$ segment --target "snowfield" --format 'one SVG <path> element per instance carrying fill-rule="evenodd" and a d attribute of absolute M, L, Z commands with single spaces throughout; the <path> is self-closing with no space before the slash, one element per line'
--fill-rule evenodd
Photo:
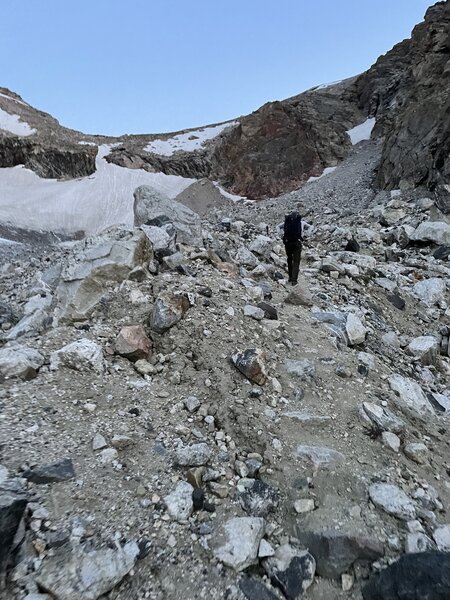
<path fill-rule="evenodd" d="M 309 183 L 313 181 L 315 181 L 333 172 L 337 167 L 335 166 L 331 167 L 327 167 L 323 170 L 322 174 L 316 177 L 310 177 L 307 181 L 307 183 Z"/>
<path fill-rule="evenodd" d="M 369 140 L 373 129 L 375 124 L 376 118 L 368 118 L 365 122 L 347 131 L 348 136 L 349 135 L 352 145 L 355 145 L 360 142 L 364 140 Z"/>
<path fill-rule="evenodd" d="M 4 130 L 14 134 L 22 137 L 26 137 L 36 133 L 36 130 L 32 128 L 25 121 L 20 121 L 20 117 L 17 115 L 12 115 L 5 111 L 0 108 L 0 130 Z"/>
<path fill-rule="evenodd" d="M 0 223 L 27 229 L 71 233 L 82 230 L 88 233 L 96 233 L 109 226 L 116 224 L 124 224 L 129 226 L 133 224 L 133 192 L 139 185 L 149 185 L 173 199 L 196 180 L 162 173 L 150 173 L 143 170 L 123 168 L 106 162 L 103 158 L 110 152 L 110 146 L 100 146 L 96 160 L 96 171 L 93 175 L 75 180 L 63 181 L 39 178 L 34 172 L 21 166 L 0 169 Z"/>
<path fill-rule="evenodd" d="M 235 121 L 211 127 L 206 127 L 180 134 L 166 140 L 157 139 L 152 141 L 144 147 L 145 151 L 165 156 L 171 156 L 178 151 L 190 152 L 198 150 L 204 145 L 206 141 L 214 139 L 226 129 L 238 125 L 238 122 Z"/>

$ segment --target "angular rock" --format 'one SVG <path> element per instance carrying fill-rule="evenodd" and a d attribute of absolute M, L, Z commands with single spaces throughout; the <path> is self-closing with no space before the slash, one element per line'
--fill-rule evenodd
<path fill-rule="evenodd" d="M 345 329 L 347 336 L 349 345 L 356 345 L 364 343 L 366 335 L 366 329 L 359 318 L 355 315 L 353 313 L 349 313 L 346 320 Z"/>
<path fill-rule="evenodd" d="M 242 571 L 257 561 L 258 551 L 260 543 L 264 534 L 265 526 L 264 519 L 256 517 L 237 517 L 227 520 L 221 527 L 213 542 L 213 548 L 214 556 L 226 565 L 238 571 Z"/>
<path fill-rule="evenodd" d="M 406 426 L 404 422 L 387 408 L 368 402 L 363 402 L 362 407 L 365 414 L 379 431 L 385 431 L 397 434 L 401 433 L 405 430 Z"/>
<path fill-rule="evenodd" d="M 244 316 L 247 316 L 252 318 L 256 320 L 261 320 L 264 318 L 265 314 L 264 310 L 256 306 L 250 305 L 245 305 L 244 308 Z"/>
<path fill-rule="evenodd" d="M 50 369 L 55 370 L 65 367 L 79 371 L 92 370 L 98 373 L 104 372 L 105 368 L 105 363 L 102 346 L 88 339 L 84 338 L 68 344 L 59 350 L 52 353 L 50 359 Z"/>
<path fill-rule="evenodd" d="M 186 446 L 181 446 L 176 449 L 175 454 L 177 464 L 181 466 L 201 466 L 206 464 L 209 460 L 211 456 L 211 449 L 206 443 L 203 442 L 199 443 Z"/>
<path fill-rule="evenodd" d="M 155 256 L 159 260 L 161 260 L 163 256 L 167 256 L 176 252 L 176 235 L 177 233 L 175 228 L 170 222 L 159 226 L 149 225 L 141 225 L 141 227 L 152 246 Z"/>
<path fill-rule="evenodd" d="M 415 532 L 413 533 L 408 533 L 406 538 L 405 545 L 405 554 L 411 554 L 421 552 L 425 552 L 429 550 L 435 550 L 435 545 L 430 538 L 423 533 L 419 532 Z"/>
<path fill-rule="evenodd" d="M 259 302 L 257 306 L 264 312 L 264 318 L 271 320 L 278 320 L 278 314 L 276 308 L 270 304 L 266 302 Z"/>
<path fill-rule="evenodd" d="M 19 378 L 25 380 L 33 379 L 44 362 L 44 357 L 38 351 L 28 347 L 17 344 L 13 344 L 0 348 L 0 382 L 4 379 L 8 379 Z"/>
<path fill-rule="evenodd" d="M 199 399 L 195 396 L 188 396 L 184 401 L 184 405 L 188 412 L 192 413 L 199 409 L 201 405 L 201 403 Z"/>
<path fill-rule="evenodd" d="M 439 346 L 438 340 L 432 336 L 421 336 L 413 339 L 409 344 L 407 348 L 409 353 L 415 358 L 420 360 L 421 364 L 426 365 L 430 365 L 436 362 Z"/>
<path fill-rule="evenodd" d="M 5 302 L 0 301 L 0 329 L 2 325 L 3 325 L 8 323 L 12 325 L 16 324 L 19 320 L 19 316 L 15 313 L 11 306 Z"/>
<path fill-rule="evenodd" d="M 120 355 L 134 362 L 140 359 L 148 359 L 150 356 L 152 348 L 152 342 L 148 337 L 144 328 L 142 325 L 135 325 L 133 326 L 124 326 L 121 330 L 115 341 L 115 352 Z"/>
<path fill-rule="evenodd" d="M 273 585 L 279 588 L 287 600 L 298 600 L 303 594 L 313 583 L 316 569 L 316 562 L 309 552 L 300 550 L 289 544 L 284 544 L 276 549 L 274 556 L 265 560 L 263 564 L 266 571 Z"/>
<path fill-rule="evenodd" d="M 391 450 L 396 453 L 400 451 L 401 442 L 400 438 L 395 434 L 388 431 L 383 431 L 382 436 L 382 441 L 383 445 Z"/>
<path fill-rule="evenodd" d="M 316 469 L 333 469 L 337 467 L 345 460 L 345 456 L 336 450 L 324 447 L 312 446 L 298 445 L 294 453 L 294 456 L 311 464 Z"/>
<path fill-rule="evenodd" d="M 374 561 L 384 555 L 383 545 L 376 540 L 365 536 L 356 534 L 352 535 L 333 530 L 311 531 L 299 525 L 296 529 L 296 535 L 303 546 L 307 547 L 316 560 L 316 573 L 323 577 L 332 579 L 337 578 L 348 570 L 356 560 Z"/>
<path fill-rule="evenodd" d="M 305 282 L 300 281 L 297 285 L 290 290 L 284 301 L 286 304 L 290 304 L 296 306 L 302 306 L 309 307 L 313 305 L 312 295 L 307 287 Z"/>
<path fill-rule="evenodd" d="M 153 311 L 150 322 L 151 329 L 158 333 L 162 334 L 180 321 L 191 305 L 188 298 L 185 294 L 181 294 L 161 293 L 156 299 L 154 304 Z"/>
<path fill-rule="evenodd" d="M 194 489 L 193 486 L 186 482 L 182 481 L 177 483 L 173 491 L 164 498 L 167 509 L 170 516 L 179 522 L 182 523 L 186 522 L 192 514 L 194 509 L 193 500 L 193 493 Z"/>
<path fill-rule="evenodd" d="M 345 273 L 345 267 L 333 257 L 328 256 L 322 259 L 320 269 L 326 273 L 334 272 L 338 272 L 339 274 L 344 275 Z"/>
<path fill-rule="evenodd" d="M 255 479 L 253 485 L 245 488 L 243 492 L 239 496 L 240 502 L 243 508 L 249 515 L 257 517 L 266 517 L 270 512 L 274 511 L 278 503 L 278 494 L 271 486 L 259 479 Z"/>
<path fill-rule="evenodd" d="M 403 450 L 406 456 L 415 462 L 419 464 L 425 464 L 428 462 L 428 458 L 429 452 L 427 447 L 422 443 L 409 443 L 404 446 Z"/>
<path fill-rule="evenodd" d="M 138 544 L 131 542 L 122 547 L 114 549 L 106 548 L 89 552 L 83 552 L 81 548 L 76 547 L 71 552 L 65 545 L 54 556 L 46 558 L 36 578 L 38 585 L 58 600 L 95 600 L 109 591 L 121 581 L 132 570 L 139 552 Z"/>
<path fill-rule="evenodd" d="M 267 380 L 267 375 L 265 363 L 265 353 L 259 349 L 246 349 L 245 351 L 236 353 L 232 355 L 231 360 L 235 367 L 249 380 L 259 385 L 264 385 Z"/>
<path fill-rule="evenodd" d="M 258 258 L 247 248 L 245 246 L 241 246 L 237 251 L 234 259 L 237 264 L 241 266 L 248 267 L 254 269 L 259 263 Z"/>
<path fill-rule="evenodd" d="M 433 533 L 433 538 L 437 546 L 438 550 L 444 551 L 446 552 L 450 552 L 450 524 L 440 525 Z"/>
<path fill-rule="evenodd" d="M 385 207 L 382 211 L 380 218 L 380 223 L 384 226 L 390 226 L 398 224 L 401 220 L 405 218 L 406 214 L 403 209 L 398 208 Z"/>
<path fill-rule="evenodd" d="M 258 580 L 252 577 L 243 577 L 239 583 L 239 587 L 243 594 L 247 600 L 279 600 L 279 598 L 262 583 Z"/>
<path fill-rule="evenodd" d="M 183 204 L 160 193 L 151 187 L 143 185 L 137 188 L 134 193 L 134 225 L 137 227 L 148 223 L 155 224 L 155 219 L 162 219 L 161 223 L 167 222 L 164 217 L 174 226 L 177 232 L 177 241 L 187 245 L 198 246 L 202 246 L 201 220 L 199 215 Z"/>
<path fill-rule="evenodd" d="M 263 235 L 259 235 L 249 244 L 249 250 L 254 253 L 265 258 L 269 257 L 272 250 L 273 245 L 273 241 L 270 237 Z"/>
<path fill-rule="evenodd" d="M 310 512 L 314 510 L 315 508 L 315 503 L 313 499 L 299 499 L 294 502 L 294 509 L 297 514 L 302 514 Z"/>
<path fill-rule="evenodd" d="M 402 520 L 407 521 L 415 518 L 416 514 L 416 506 L 409 496 L 396 485 L 385 483 L 375 483 L 369 486 L 369 496 L 372 502 L 387 513 L 396 517 Z"/>
<path fill-rule="evenodd" d="M 0 581 L 0 591 L 2 588 L 2 581 L 4 577 L 6 568 L 8 564 L 10 553 L 13 548 L 15 536 L 23 517 L 27 503 L 25 495 L 9 490 L 0 488 Z"/>
<path fill-rule="evenodd" d="M 307 359 L 298 360 L 286 359 L 285 364 L 286 370 L 288 374 L 299 378 L 300 380 L 305 381 L 310 378 L 314 378 L 316 374 L 316 369 L 314 363 Z"/>
<path fill-rule="evenodd" d="M 450 224 L 442 221 L 424 221 L 415 229 L 411 236 L 412 241 L 431 242 L 440 245 L 450 245 Z"/>
<path fill-rule="evenodd" d="M 36 484 L 46 484 L 67 481 L 76 477 L 75 471 L 73 467 L 73 462 L 69 459 L 65 459 L 60 462 L 48 465 L 37 466 L 31 469 L 24 471 L 23 476 L 25 478 L 29 481 Z"/>
<path fill-rule="evenodd" d="M 432 306 L 445 299 L 446 287 L 445 281 L 443 279 L 435 278 L 429 278 L 418 282 L 413 286 L 412 293 L 415 296 L 428 306 Z"/>
<path fill-rule="evenodd" d="M 450 554 L 442 552 L 436 552 L 432 551 L 405 555 L 382 571 L 379 575 L 373 576 L 362 591 L 364 600 L 443 600 L 450 597 Z"/>
<path fill-rule="evenodd" d="M 63 269 L 56 293 L 58 304 L 55 314 L 57 319 L 63 322 L 70 322 L 83 320 L 87 318 L 99 304 L 107 291 L 108 282 L 120 282 L 126 279 L 132 270 L 137 266 L 147 265 L 152 257 L 152 251 L 148 240 L 143 232 L 138 230 L 132 231 L 120 228 L 115 228 L 100 235 L 87 238 L 74 247 L 66 265 Z"/>
<path fill-rule="evenodd" d="M 406 378 L 398 374 L 394 374 L 389 379 L 390 388 L 397 393 L 399 398 L 399 403 L 402 409 L 416 417 L 424 418 L 433 415 L 433 411 L 430 404 L 427 399 L 419 384 L 410 378 Z"/>

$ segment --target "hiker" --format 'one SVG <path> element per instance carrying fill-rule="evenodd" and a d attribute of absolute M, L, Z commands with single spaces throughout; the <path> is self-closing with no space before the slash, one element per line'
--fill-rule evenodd
<path fill-rule="evenodd" d="M 301 215 L 295 211 L 287 215 L 286 214 L 283 230 L 283 240 L 287 257 L 289 281 L 293 286 L 297 284 L 303 241 L 303 237 L 306 230 L 310 228 L 310 225 L 303 221 Z"/>

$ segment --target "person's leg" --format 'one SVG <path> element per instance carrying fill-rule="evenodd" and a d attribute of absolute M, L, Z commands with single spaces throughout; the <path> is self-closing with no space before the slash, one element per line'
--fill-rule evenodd
<path fill-rule="evenodd" d="M 287 257 L 287 264 L 288 268 L 289 282 L 291 282 L 292 278 L 293 258 L 292 248 L 289 244 L 285 245 L 285 249 Z"/>
<path fill-rule="evenodd" d="M 301 253 L 302 247 L 301 243 L 298 243 L 295 248 L 292 254 L 292 267 L 291 280 L 293 284 L 296 284 L 298 280 L 298 276 L 301 257 Z"/>

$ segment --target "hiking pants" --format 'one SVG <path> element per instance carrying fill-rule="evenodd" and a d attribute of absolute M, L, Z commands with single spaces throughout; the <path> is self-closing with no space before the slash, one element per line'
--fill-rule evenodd
<path fill-rule="evenodd" d="M 292 282 L 297 283 L 300 263 L 302 247 L 302 241 L 296 241 L 294 242 L 289 242 L 285 243 L 285 247 L 287 258 L 288 269 L 289 277 L 289 281 Z"/>

